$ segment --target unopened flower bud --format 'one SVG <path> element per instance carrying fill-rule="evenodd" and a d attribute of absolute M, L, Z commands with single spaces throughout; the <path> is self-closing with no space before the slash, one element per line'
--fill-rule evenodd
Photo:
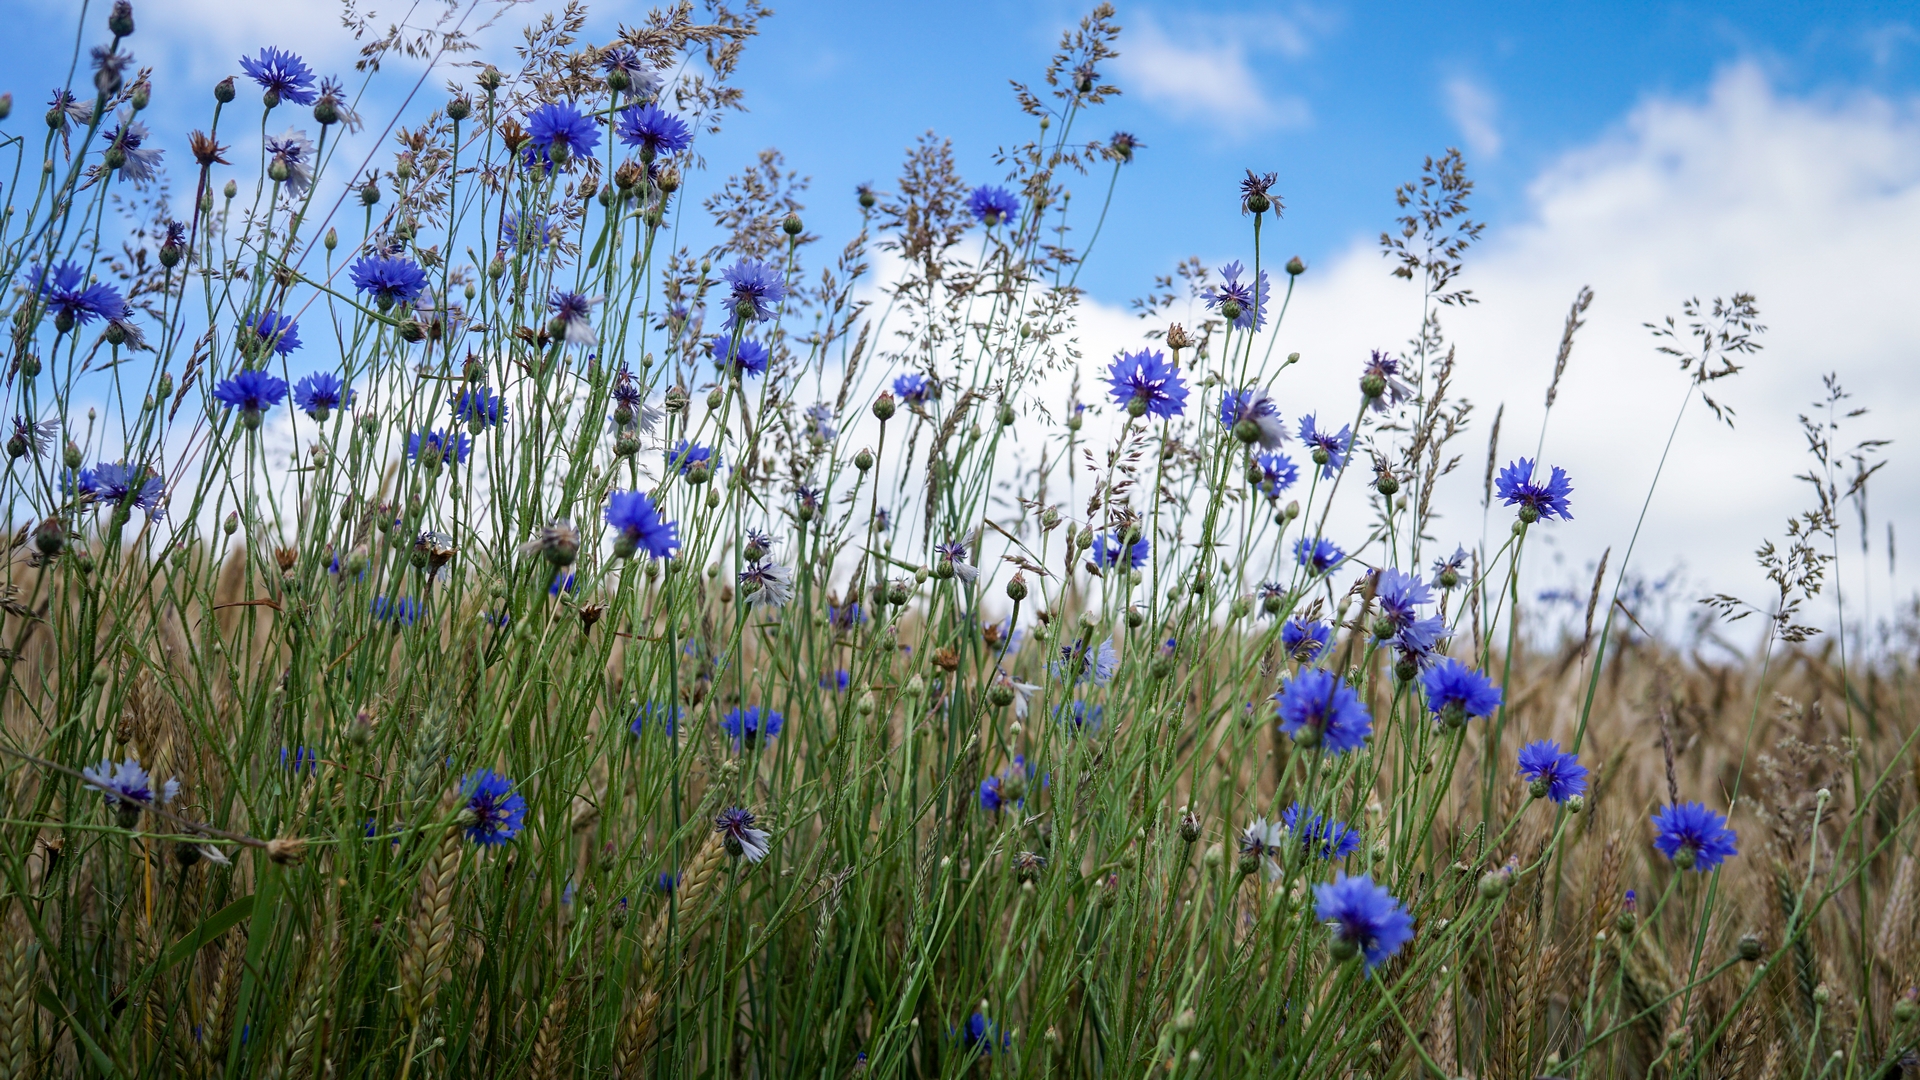
<path fill-rule="evenodd" d="M 1285 265 L 1285 269 L 1288 274 L 1296 277 L 1304 273 L 1306 269 L 1306 265 L 1302 259 L 1297 255 L 1290 258 Z"/>
<path fill-rule="evenodd" d="M 883 422 L 891 418 L 897 410 L 897 403 L 891 392 L 882 392 L 875 400 L 871 407 L 873 415 Z"/>
<path fill-rule="evenodd" d="M 859 471 L 864 473 L 872 468 L 874 464 L 874 457 L 871 451 L 863 448 L 854 456 L 854 464 Z"/>
<path fill-rule="evenodd" d="M 1008 581 L 1005 587 L 1006 595 L 1011 599 L 1017 601 L 1024 600 L 1030 592 L 1023 572 L 1018 572 Z"/>
<path fill-rule="evenodd" d="M 235 79 L 230 76 L 217 83 L 214 89 L 214 95 L 217 102 L 223 104 L 232 102 L 236 97 Z"/>
<path fill-rule="evenodd" d="M 463 94 L 451 99 L 445 108 L 445 112 L 448 118 L 457 123 L 467 118 L 471 113 L 472 106 L 470 98 Z"/>

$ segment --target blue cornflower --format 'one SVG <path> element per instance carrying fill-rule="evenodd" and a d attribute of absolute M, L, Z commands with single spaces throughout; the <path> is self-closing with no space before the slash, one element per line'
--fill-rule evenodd
<path fill-rule="evenodd" d="M 539 106 L 529 114 L 526 128 L 529 138 L 522 155 L 527 167 L 550 170 L 557 160 L 563 172 L 571 167 L 573 161 L 592 152 L 598 145 L 600 139 L 596 123 L 584 116 L 571 102 L 555 102 Z"/>
<path fill-rule="evenodd" d="M 1287 456 L 1277 453 L 1263 453 L 1255 456 L 1254 464 L 1260 473 L 1260 478 L 1254 484 L 1256 490 L 1271 501 L 1275 501 L 1297 481 L 1298 469 Z"/>
<path fill-rule="evenodd" d="M 1069 734 L 1096 733 L 1101 729 L 1104 719 L 1104 706 L 1097 704 L 1090 704 L 1082 700 L 1077 700 L 1056 707 L 1055 717 L 1065 725 Z"/>
<path fill-rule="evenodd" d="M 1299 564 L 1310 569 L 1313 575 L 1323 575 L 1346 558 L 1344 551 L 1330 540 L 1301 537 L 1295 541 L 1294 552 Z"/>
<path fill-rule="evenodd" d="M 685 150 L 691 145 L 693 132 L 686 122 L 652 104 L 627 107 L 620 114 L 617 130 L 617 135 L 623 143 L 639 149 L 642 160 L 649 162 L 661 152 L 672 154 Z"/>
<path fill-rule="evenodd" d="M 508 415 L 508 408 L 502 397 L 488 387 L 477 386 L 462 390 L 449 400 L 453 418 L 456 422 L 465 421 L 473 431 L 495 426 L 505 421 Z"/>
<path fill-rule="evenodd" d="M 1134 353 L 1123 353 L 1112 362 L 1109 369 L 1110 393 L 1115 402 L 1127 408 L 1130 415 L 1138 417 L 1150 413 L 1164 419 L 1183 414 L 1188 390 L 1176 366 L 1157 350 L 1143 349 Z"/>
<path fill-rule="evenodd" d="M 973 190 L 968 202 L 971 213 L 982 223 L 990 227 L 1016 219 L 1021 209 L 1020 200 L 1010 191 L 1000 186 L 984 185 Z"/>
<path fill-rule="evenodd" d="M 1431 711 L 1449 726 L 1460 727 L 1470 717 L 1491 715 L 1503 701 L 1503 691 L 1485 675 L 1452 658 L 1445 658 L 1422 674 L 1422 681 Z"/>
<path fill-rule="evenodd" d="M 1269 392 L 1262 388 L 1251 388 L 1224 394 L 1220 404 L 1220 418 L 1222 425 L 1230 429 L 1241 442 L 1256 443 L 1270 451 L 1277 448 L 1288 438 L 1288 430 Z"/>
<path fill-rule="evenodd" d="M 656 878 L 656 890 L 664 895 L 670 895 L 677 889 L 680 879 L 680 875 L 669 871 L 661 871 Z"/>
<path fill-rule="evenodd" d="M 502 220 L 499 245 L 502 250 L 525 250 L 536 252 L 557 246 L 562 239 L 561 227 L 544 214 L 531 214 L 507 213 Z"/>
<path fill-rule="evenodd" d="M 744 376 L 755 376 L 764 374 L 768 368 L 770 356 L 768 348 L 762 343 L 749 339 L 742 339 L 736 343 L 730 335 L 720 334 L 710 338 L 708 351 L 716 366 L 723 371 L 733 370 Z"/>
<path fill-rule="evenodd" d="M 1143 537 L 1130 545 L 1126 543 L 1124 535 L 1117 531 L 1110 531 L 1097 537 L 1090 553 L 1091 562 L 1103 569 L 1111 569 L 1121 564 L 1123 559 L 1131 569 L 1138 569 L 1146 564 L 1150 556 L 1151 546 L 1150 541 Z"/>
<path fill-rule="evenodd" d="M 254 81 L 264 90 L 269 107 L 283 100 L 299 105 L 311 105 L 317 96 L 314 88 L 314 74 L 299 56 L 273 47 L 264 47 L 257 58 L 242 57 L 239 61 L 246 75 Z"/>
<path fill-rule="evenodd" d="M 1564 803 L 1573 796 L 1582 794 L 1586 791 L 1588 770 L 1578 763 L 1577 755 L 1570 752 L 1563 753 L 1556 741 L 1542 740 L 1523 745 L 1518 754 L 1518 772 L 1532 784 L 1534 797 L 1546 797 L 1557 803 Z"/>
<path fill-rule="evenodd" d="M 1303 621 L 1297 618 L 1288 621 L 1281 629 L 1281 642 L 1288 655 L 1298 662 L 1309 663 L 1316 659 L 1325 649 L 1331 640 L 1332 628 L 1327 624 L 1318 620 Z"/>
<path fill-rule="evenodd" d="M 569 595 L 576 592 L 576 576 L 571 570 L 554 576 L 549 585 L 549 596 L 557 598 L 564 593 Z"/>
<path fill-rule="evenodd" d="M 304 377 L 295 384 L 293 391 L 295 404 L 316 421 L 325 421 L 334 409 L 351 407 L 355 391 L 345 387 L 341 379 L 332 372 L 317 372 Z"/>
<path fill-rule="evenodd" d="M 350 277 L 357 290 L 372 294 L 375 304 L 384 312 L 397 303 L 404 305 L 411 304 L 429 284 L 426 272 L 414 262 L 403 257 L 390 257 L 378 255 L 367 255 L 358 260 L 350 269 Z"/>
<path fill-rule="evenodd" d="M 1567 498 L 1571 491 L 1570 479 L 1564 469 L 1554 466 L 1545 484 L 1534 482 L 1535 465 L 1531 459 L 1521 458 L 1501 470 L 1496 479 L 1495 492 L 1507 506 L 1519 505 L 1519 520 L 1528 523 L 1543 519 L 1571 520 Z"/>
<path fill-rule="evenodd" d="M 1423 670 L 1431 666 L 1437 654 L 1437 648 L 1451 635 L 1445 620 L 1439 613 L 1423 619 L 1414 619 L 1397 629 L 1390 642 L 1399 654 L 1399 664 L 1412 664 L 1416 668 Z"/>
<path fill-rule="evenodd" d="M 302 343 L 298 335 L 298 325 L 293 317 L 266 310 L 248 324 L 260 341 L 268 346 L 277 354 L 284 357 L 301 347 Z"/>
<path fill-rule="evenodd" d="M 666 454 L 666 466 L 668 470 L 677 472 L 684 476 L 697 466 L 711 470 L 719 468 L 720 458 L 715 449 L 680 439 L 674 448 Z"/>
<path fill-rule="evenodd" d="M 908 405 L 924 404 L 928 399 L 937 395 L 937 385 L 928 380 L 925 375 L 915 372 L 909 372 L 896 377 L 892 385 L 893 394 Z"/>
<path fill-rule="evenodd" d="M 626 558 L 643 551 L 652 558 L 670 557 L 681 546 L 677 523 L 666 519 L 649 494 L 639 491 L 615 491 L 610 494 L 605 516 L 606 523 L 618 532 L 615 555 Z"/>
<path fill-rule="evenodd" d="M 283 746 L 280 751 L 280 760 L 282 767 L 297 774 L 304 774 L 310 775 L 317 771 L 318 763 L 317 753 L 309 747 L 299 746 L 291 749 Z"/>
<path fill-rule="evenodd" d="M 756 260 L 746 258 L 723 271 L 722 276 L 731 288 L 724 327 L 731 329 L 739 320 L 765 321 L 772 318 L 785 295 L 784 282 L 778 267 Z"/>
<path fill-rule="evenodd" d="M 288 383 L 264 370 L 243 369 L 215 386 L 212 396 L 226 405 L 240 410 L 243 425 L 250 429 L 258 427 L 265 410 L 278 404 L 287 395 Z"/>
<path fill-rule="evenodd" d="M 1726 827 L 1728 819 L 1698 802 L 1687 802 L 1670 806 L 1652 815 L 1652 823 L 1657 831 L 1654 846 L 1673 861 L 1676 867 L 1703 872 L 1712 870 L 1727 858 L 1738 854 L 1736 833 Z"/>
<path fill-rule="evenodd" d="M 151 516 L 157 515 L 165 494 L 165 484 L 161 477 L 146 466 L 134 466 L 123 462 L 103 463 L 82 472 L 77 479 L 79 488 L 88 492 L 99 502 L 145 510 Z"/>
<path fill-rule="evenodd" d="M 424 460 L 431 466 L 450 460 L 455 464 L 465 463 L 471 449 L 471 441 L 467 435 L 446 431 L 425 430 L 421 432 L 409 434 L 406 456 L 417 461 Z"/>
<path fill-rule="evenodd" d="M 828 604 L 828 618 L 830 626 L 839 630 L 849 630 L 866 621 L 866 617 L 860 604 L 854 600 L 843 604 Z"/>
<path fill-rule="evenodd" d="M 743 808 L 733 807 L 722 812 L 715 818 L 715 831 L 722 836 L 724 847 L 730 855 L 736 858 L 745 857 L 749 863 L 759 863 L 769 852 L 769 832 L 754 827 L 756 816 Z"/>
<path fill-rule="evenodd" d="M 1376 413 L 1384 414 L 1392 407 L 1397 407 L 1411 395 L 1411 389 L 1398 378 L 1400 360 L 1373 349 L 1370 360 L 1363 370 L 1361 388 Z"/>
<path fill-rule="evenodd" d="M 29 287 L 37 290 L 55 316 L 57 325 L 63 332 L 77 325 L 84 325 L 95 318 L 114 319 L 122 316 L 127 306 L 120 293 L 105 283 L 87 283 L 85 269 L 77 263 L 67 262 L 45 271 L 37 264 L 30 269 L 27 279 Z"/>
<path fill-rule="evenodd" d="M 526 809 L 525 799 L 513 790 L 513 781 L 489 770 L 482 769 L 462 779 L 461 786 L 466 796 L 466 809 L 472 819 L 466 830 L 469 839 L 480 845 L 500 845 L 512 840 L 523 828 Z"/>
<path fill-rule="evenodd" d="M 555 290 L 549 298 L 548 307 L 553 313 L 554 321 L 560 324 L 561 335 L 569 345 L 593 346 L 597 340 L 591 324 L 592 307 L 599 301 L 576 292 Z"/>
<path fill-rule="evenodd" d="M 1309 855 L 1328 860 L 1345 858 L 1359 848 L 1362 842 L 1362 834 L 1345 823 L 1320 814 L 1297 801 L 1281 813 L 1280 822 L 1284 829 L 1295 836 Z"/>
<path fill-rule="evenodd" d="M 1223 280 L 1222 284 L 1204 294 L 1202 298 L 1210 310 L 1223 309 L 1231 302 L 1238 310 L 1231 320 L 1233 326 L 1242 329 L 1263 329 L 1266 321 L 1265 310 L 1269 294 L 1269 276 L 1264 270 L 1259 273 L 1257 298 L 1251 281 L 1243 283 L 1239 279 L 1245 269 L 1237 260 L 1220 268 Z"/>
<path fill-rule="evenodd" d="M 1434 603 L 1432 590 L 1416 575 L 1411 575 L 1394 567 L 1376 572 L 1375 585 L 1375 597 L 1381 608 L 1385 619 L 1397 630 L 1412 624 L 1418 616 L 1417 606 Z"/>
<path fill-rule="evenodd" d="M 287 195 L 293 199 L 300 199 L 310 191 L 317 159 L 318 148 L 304 132 L 291 127 L 277 136 L 268 136 L 264 142 L 265 153 L 273 162 L 283 166 L 288 174 L 283 182 Z"/>
<path fill-rule="evenodd" d="M 830 406 L 822 402 L 813 405 L 804 410 L 809 435 L 824 443 L 831 442 L 837 439 L 839 433 L 837 427 L 833 424 L 834 414 Z"/>
<path fill-rule="evenodd" d="M 1350 425 L 1344 425 L 1336 435 L 1317 427 L 1314 415 L 1308 414 L 1301 417 L 1299 424 L 1299 439 L 1310 448 L 1312 460 L 1322 468 L 1322 479 L 1331 479 L 1343 468 L 1347 461 L 1352 447 L 1353 438 Z"/>
<path fill-rule="evenodd" d="M 1460 584 L 1460 573 L 1469 561 L 1469 555 L 1462 546 L 1457 545 L 1456 550 L 1453 554 L 1436 560 L 1432 568 L 1435 583 L 1444 590 L 1450 590 Z"/>
<path fill-rule="evenodd" d="M 118 171 L 120 178 L 133 182 L 137 186 L 142 186 L 157 176 L 163 153 L 162 149 L 145 145 L 150 134 L 144 123 L 134 119 L 130 110 L 122 110 L 115 127 L 102 129 L 102 138 L 108 147 L 117 147 L 124 157 Z"/>
<path fill-rule="evenodd" d="M 1060 647 L 1060 659 L 1053 665 L 1055 677 L 1076 684 L 1090 678 L 1098 686 L 1107 685 L 1117 671 L 1118 659 L 1113 641 L 1110 637 L 1094 647 L 1084 638 L 1078 638 L 1071 643 Z"/>
<path fill-rule="evenodd" d="M 629 726 L 629 730 L 636 736 L 643 735 L 650 724 L 659 723 L 666 735 L 670 736 L 674 734 L 680 718 L 681 712 L 678 706 L 670 706 L 655 702 L 649 702 L 640 706 Z"/>
<path fill-rule="evenodd" d="M 837 669 L 830 674 L 822 675 L 819 681 L 820 688 L 830 690 L 834 692 L 844 692 L 850 687 L 850 672 L 846 669 Z"/>
<path fill-rule="evenodd" d="M 1001 791 L 1002 781 L 998 775 L 991 775 L 980 781 L 978 792 L 979 803 L 982 808 L 989 811 L 998 811 L 1002 809 L 1004 801 Z"/>
<path fill-rule="evenodd" d="M 1371 734 L 1371 715 L 1355 691 L 1334 673 L 1321 668 L 1307 668 L 1286 682 L 1274 696 L 1280 720 L 1279 730 L 1303 745 L 1322 745 L 1337 754 L 1360 749 Z"/>
<path fill-rule="evenodd" d="M 618 45 L 602 50 L 599 65 L 612 84 L 616 73 L 625 80 L 625 85 L 621 87 L 627 100 L 655 95 L 662 87 L 662 77 L 647 62 L 639 50 L 627 45 Z"/>
<path fill-rule="evenodd" d="M 1341 959 L 1362 953 L 1368 974 L 1389 958 L 1414 936 L 1414 920 L 1386 889 L 1376 884 L 1366 875 L 1342 876 L 1334 882 L 1315 885 L 1315 915 L 1320 921 L 1333 924 L 1335 956 Z"/>
<path fill-rule="evenodd" d="M 780 733 L 784 720 L 780 712 L 755 706 L 731 709 L 723 718 L 722 729 L 731 736 L 737 748 L 743 745 L 747 749 L 753 749 L 760 738 L 770 739 Z"/>
<path fill-rule="evenodd" d="M 1011 1047 L 1011 1035 L 1000 1032 L 995 1023 L 980 1012 L 974 1012 L 967 1021 L 964 1030 L 960 1033 L 965 1047 L 970 1051 L 978 1051 L 984 1056 L 991 1056 L 995 1049 L 996 1040 L 1002 1050 Z"/>
<path fill-rule="evenodd" d="M 396 600 L 383 596 L 375 596 L 371 604 L 371 612 L 376 621 L 393 623 L 400 627 L 411 626 L 424 614 L 424 606 L 418 601 L 410 597 L 403 597 Z"/>
<path fill-rule="evenodd" d="M 160 806 L 171 802 L 178 794 L 180 785 L 177 779 L 170 779 L 161 784 L 157 793 L 152 777 L 135 758 L 129 757 L 122 762 L 116 763 L 106 758 L 97 765 L 82 769 L 82 775 L 102 792 L 109 807 L 137 813 L 140 807 L 157 802 Z"/>

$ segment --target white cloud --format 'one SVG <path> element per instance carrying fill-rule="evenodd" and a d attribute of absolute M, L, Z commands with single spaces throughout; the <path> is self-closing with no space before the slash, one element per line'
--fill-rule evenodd
<path fill-rule="evenodd" d="M 1890 614 L 1889 596 L 1913 593 L 1911 565 L 1890 583 L 1884 545 L 1889 514 L 1901 536 L 1920 539 L 1920 366 L 1912 332 L 1910 252 L 1920 247 L 1920 109 L 1867 94 L 1809 100 L 1783 96 L 1751 65 L 1723 70 L 1702 99 L 1649 98 L 1609 134 L 1553 163 L 1531 184 L 1528 211 L 1518 223 L 1490 232 L 1471 254 L 1465 278 L 1482 303 L 1444 316 L 1461 358 L 1455 390 L 1477 402 L 1474 428 L 1455 445 L 1465 461 L 1438 498 L 1437 539 L 1446 546 L 1481 535 L 1480 489 L 1492 412 L 1505 402 L 1500 458 L 1530 455 L 1541 436 L 1542 402 L 1568 305 L 1583 283 L 1597 292 L 1544 437 L 1544 459 L 1573 473 L 1575 521 L 1537 530 L 1529 577 L 1539 586 L 1568 582 L 1609 546 L 1617 569 L 1688 382 L 1641 325 L 1678 311 L 1682 300 L 1751 291 L 1758 296 L 1767 345 L 1742 374 L 1716 385 L 1714 395 L 1739 411 L 1731 432 L 1696 403 L 1682 425 L 1634 557 L 1636 568 L 1654 575 L 1683 562 L 1696 588 L 1765 600 L 1767 587 L 1750 554 L 1810 500 L 1809 487 L 1793 477 L 1809 465 L 1797 418 L 1822 393 L 1821 375 L 1832 370 L 1870 412 L 1842 431 L 1842 438 L 1893 437 L 1888 466 L 1873 482 L 1870 556 L 1863 561 L 1850 509 L 1839 548 L 1850 616 Z M 1302 278 L 1277 350 L 1305 356 L 1277 386 L 1290 412 L 1346 410 L 1368 348 L 1399 348 L 1421 319 L 1418 289 L 1393 277 L 1372 242 L 1360 241 Z M 1090 321 L 1089 358 L 1137 341 L 1138 328 L 1108 310 Z"/>
<path fill-rule="evenodd" d="M 1311 110 L 1301 97 L 1271 93 L 1264 87 L 1250 63 L 1250 53 L 1271 52 L 1296 59 L 1308 50 L 1307 34 L 1298 24 L 1275 17 L 1233 22 L 1187 19 L 1172 31 L 1144 12 L 1130 18 L 1125 42 L 1116 63 L 1124 89 L 1180 117 L 1192 117 L 1210 121 L 1223 132 L 1243 137 L 1272 129 L 1301 127 L 1311 122 Z"/>
<path fill-rule="evenodd" d="M 1481 158 L 1490 159 L 1497 157 L 1504 143 L 1497 125 L 1498 103 L 1490 90 L 1476 81 L 1464 76 L 1446 79 L 1442 87 L 1448 115 L 1460 132 L 1468 148 Z"/>

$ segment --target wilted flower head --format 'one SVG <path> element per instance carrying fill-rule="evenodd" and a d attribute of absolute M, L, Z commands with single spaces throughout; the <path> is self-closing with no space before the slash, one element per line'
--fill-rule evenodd
<path fill-rule="evenodd" d="M 599 301 L 571 291 L 555 290 L 549 298 L 548 306 L 566 342 L 573 345 L 590 346 L 597 342 L 591 322 L 592 307 Z"/>
<path fill-rule="evenodd" d="M 1288 437 L 1289 433 L 1270 394 L 1266 389 L 1257 387 L 1223 394 L 1220 407 L 1220 422 L 1244 442 L 1257 442 L 1263 449 L 1272 450 L 1278 448 Z"/>
<path fill-rule="evenodd" d="M 278 136 L 269 136 L 265 143 L 267 156 L 271 159 L 270 164 L 283 164 L 288 174 L 282 184 L 290 197 L 296 199 L 305 197 L 311 188 L 317 148 L 305 133 L 291 127 Z"/>
<path fill-rule="evenodd" d="M 1461 570 L 1465 568 L 1469 560 L 1469 555 L 1463 546 L 1458 546 L 1453 554 L 1436 560 L 1432 569 L 1435 584 L 1444 590 L 1451 589 L 1459 584 Z"/>
<path fill-rule="evenodd" d="M 601 51 L 600 68 L 612 81 L 616 76 L 626 82 L 622 92 L 628 100 L 652 96 L 661 90 L 663 83 L 660 74 L 652 68 L 637 49 L 626 45 L 616 45 Z"/>
<path fill-rule="evenodd" d="M 17 446 L 21 454 L 31 453 L 36 458 L 44 457 L 52 447 L 60 426 L 58 418 L 35 422 L 17 414 L 13 421 L 12 435 L 9 440 L 10 453 Z"/>
<path fill-rule="evenodd" d="M 1411 389 L 1399 379 L 1399 360 L 1373 349 L 1370 360 L 1363 371 L 1361 385 L 1363 393 L 1369 400 L 1374 411 L 1382 414 L 1399 405 L 1411 395 Z"/>
<path fill-rule="evenodd" d="M 1145 147 L 1144 143 L 1137 139 L 1133 134 L 1123 131 L 1117 131 L 1108 139 L 1107 151 L 1110 156 L 1120 163 L 1131 163 L 1137 150 Z"/>
<path fill-rule="evenodd" d="M 937 560 L 946 567 L 950 567 L 954 576 L 965 582 L 971 583 L 978 578 L 978 568 L 967 561 L 969 553 L 968 545 L 962 541 L 935 545 L 934 549 Z"/>
<path fill-rule="evenodd" d="M 1109 683 L 1117 671 L 1118 657 L 1112 638 L 1105 639 L 1096 648 L 1085 638 L 1077 638 L 1072 643 L 1060 646 L 1060 659 L 1053 665 L 1055 677 L 1074 685 L 1090 678 L 1098 687 Z"/>
<path fill-rule="evenodd" d="M 749 605 L 763 607 L 781 607 L 790 602 L 793 595 L 793 571 L 785 565 L 767 560 L 751 562 L 740 571 L 738 579 L 742 596 Z"/>
<path fill-rule="evenodd" d="M 259 85 L 266 94 L 269 105 L 283 100 L 299 105 L 310 105 L 315 101 L 314 74 L 299 56 L 273 47 L 264 47 L 256 58 L 242 57 L 239 61 L 245 74 Z"/>
<path fill-rule="evenodd" d="M 1319 668 L 1307 668 L 1285 682 L 1281 690 L 1273 696 L 1280 719 L 1279 731 L 1306 745 L 1321 745 L 1337 755 L 1361 748 L 1371 734 L 1371 715 L 1355 691 L 1333 672 Z"/>
<path fill-rule="evenodd" d="M 482 845 L 500 845 L 512 840 L 523 828 L 526 806 L 524 797 L 513 791 L 513 781 L 485 768 L 462 779 L 461 787 L 466 797 L 465 808 L 470 817 L 465 833 L 472 842 Z"/>
<path fill-rule="evenodd" d="M 769 853 L 769 832 L 754 827 L 755 815 L 743 808 L 733 807 L 722 812 L 715 818 L 715 831 L 722 836 L 725 848 L 729 855 L 738 858 L 744 857 L 749 863 L 758 863 Z"/>
<path fill-rule="evenodd" d="M 1250 211 L 1262 211 L 1274 201 L 1269 189 L 1278 181 L 1277 173 L 1272 172 L 1258 174 L 1248 168 L 1245 179 L 1239 184 L 1242 197 L 1241 202 L 1243 213 Z"/>
<path fill-rule="evenodd" d="M 102 138 L 107 146 L 118 150 L 124 158 L 117 172 L 121 178 L 132 182 L 137 186 L 143 186 L 157 176 L 163 149 L 146 145 L 150 135 L 145 123 L 134 119 L 131 109 L 121 111 L 116 127 L 102 130 Z"/>

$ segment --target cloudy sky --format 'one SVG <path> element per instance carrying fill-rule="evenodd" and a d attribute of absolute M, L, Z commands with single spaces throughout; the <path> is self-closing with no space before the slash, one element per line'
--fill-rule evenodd
<path fill-rule="evenodd" d="M 1888 465 L 1872 484 L 1866 555 L 1857 519 L 1846 519 L 1840 561 L 1850 614 L 1882 617 L 1920 581 L 1920 350 L 1911 327 L 1920 219 L 1920 29 L 1908 7 L 1874 3 L 1249 5 L 1263 14 L 1160 1 L 1118 5 L 1124 32 L 1111 78 L 1125 93 L 1092 122 L 1135 133 L 1147 147 L 1123 175 L 1100 249 L 1086 272 L 1085 352 L 1096 357 L 1141 340 L 1126 303 L 1189 254 L 1213 264 L 1250 256 L 1250 233 L 1235 207 L 1235 184 L 1246 168 L 1278 172 L 1287 212 L 1269 242 L 1310 263 L 1278 344 L 1305 357 L 1280 386 L 1289 413 L 1345 407 L 1366 349 L 1398 347 L 1418 325 L 1418 292 L 1388 275 L 1376 239 L 1395 213 L 1391 192 L 1431 154 L 1459 146 L 1478 184 L 1473 213 L 1489 225 L 1464 278 L 1482 303 L 1447 320 L 1479 420 L 1462 444 L 1469 461 L 1438 530 L 1443 540 L 1479 536 L 1478 480 L 1491 413 L 1504 403 L 1503 446 L 1530 449 L 1541 439 L 1541 403 L 1568 304 L 1583 284 L 1597 294 L 1544 440 L 1544 457 L 1575 474 L 1575 521 L 1552 528 L 1552 554 L 1535 569 L 1541 589 L 1580 577 L 1602 549 L 1624 550 L 1687 383 L 1641 325 L 1679 312 L 1682 300 L 1754 292 L 1767 327 L 1765 351 L 1717 393 L 1738 415 L 1731 430 L 1698 407 L 1684 419 L 1634 563 L 1650 576 L 1684 568 L 1680 606 L 1709 589 L 1765 596 L 1750 553 L 1808 501 L 1800 421 L 1831 371 L 1870 413 L 1846 422 L 1841 439 L 1889 438 Z M 970 180 L 996 180 L 992 151 L 1032 135 L 1009 95 L 1008 79 L 1035 80 L 1057 36 L 1083 12 L 1057 0 L 979 0 L 966 4 L 785 0 L 747 53 L 741 84 L 750 110 L 703 150 L 721 174 L 773 145 L 813 181 L 807 224 L 834 245 L 854 227 L 853 185 L 888 182 L 906 145 L 927 129 L 950 138 Z M 348 71 L 355 47 L 330 3 L 141 0 L 134 52 L 161 70 L 150 122 L 164 134 L 204 125 L 209 85 L 265 43 L 299 50 L 323 71 Z M 65 73 L 75 38 L 71 0 L 26 0 L 0 39 L 0 81 L 29 116 Z M 396 62 L 370 92 L 379 102 L 401 101 L 422 72 Z M 482 41 L 503 51 L 541 3 L 511 10 Z M 637 5 L 596 6 L 590 39 L 642 16 Z M 426 3 L 373 5 L 380 23 L 441 10 Z M 1889 569 L 1888 524 L 1917 556 Z"/>

